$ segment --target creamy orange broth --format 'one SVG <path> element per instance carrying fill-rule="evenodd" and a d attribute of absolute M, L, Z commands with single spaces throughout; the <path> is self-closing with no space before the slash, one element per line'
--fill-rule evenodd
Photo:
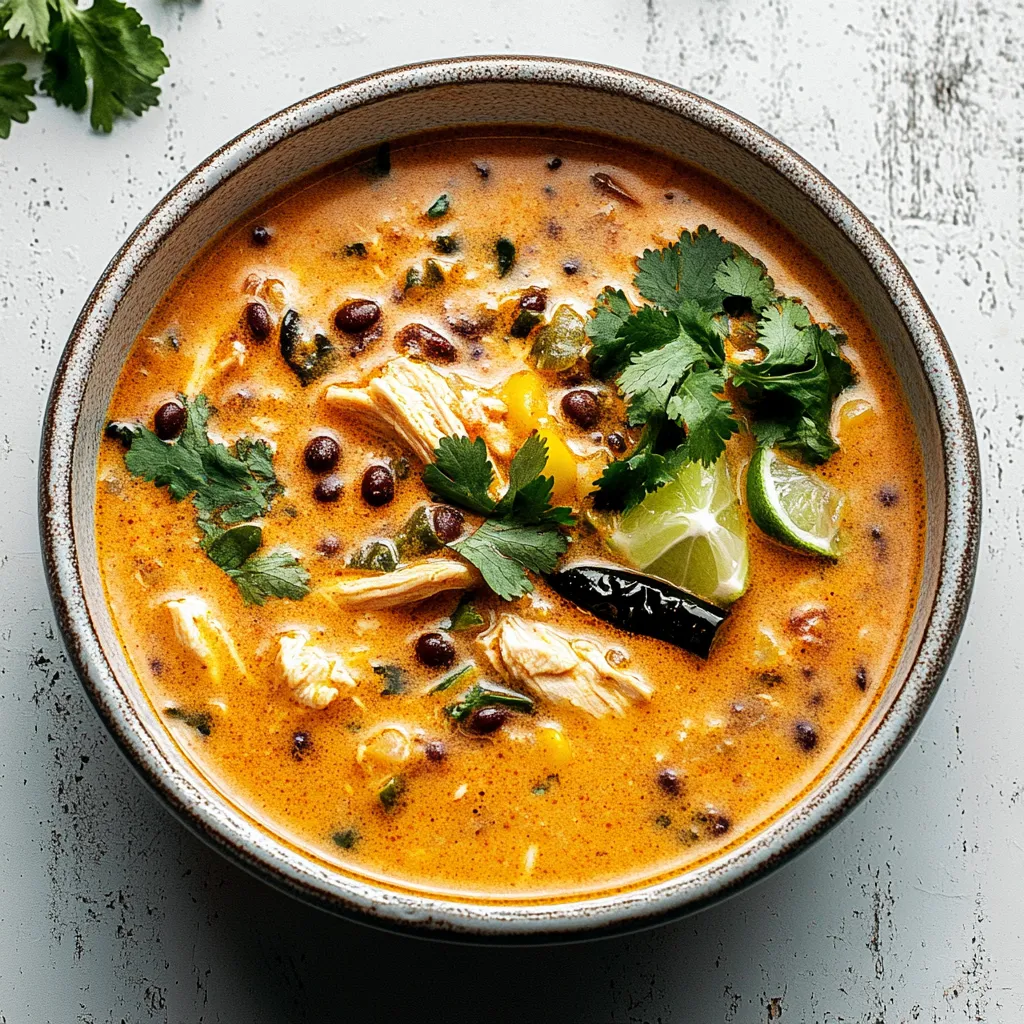
<path fill-rule="evenodd" d="M 123 448 L 105 439 L 98 459 L 97 534 L 108 598 L 128 656 L 155 708 L 210 713 L 209 737 L 177 718 L 165 718 L 172 735 L 211 782 L 265 828 L 342 870 L 428 891 L 499 900 L 596 893 L 684 869 L 744 839 L 785 808 L 839 753 L 884 687 L 901 645 L 917 591 L 924 520 L 920 453 L 898 382 L 858 309 L 835 281 L 763 211 L 702 174 L 656 154 L 584 138 L 508 134 L 418 141 L 392 148 L 390 175 L 376 178 L 358 166 L 332 167 L 276 195 L 213 242 L 176 281 L 133 346 L 110 405 L 110 418 L 152 424 L 155 409 L 185 389 L 203 352 L 213 368 L 202 388 L 214 406 L 210 435 L 229 443 L 242 434 L 270 439 L 283 492 L 264 521 L 264 551 L 284 543 L 299 553 L 315 588 L 336 578 L 367 536 L 393 536 L 426 495 L 419 464 L 399 443 L 338 416 L 323 403 L 324 379 L 303 388 L 281 358 L 277 335 L 282 310 L 293 306 L 343 352 L 329 379 L 360 382 L 395 355 L 394 334 L 409 322 L 423 322 L 454 342 L 459 354 L 451 369 L 492 388 L 524 366 L 525 343 L 508 341 L 504 325 L 468 339 L 453 330 L 452 318 L 515 299 L 529 286 L 547 290 L 547 316 L 563 302 L 585 315 L 604 285 L 631 289 L 636 255 L 704 222 L 764 261 L 781 292 L 802 297 L 817 321 L 841 324 L 859 383 L 835 403 L 840 450 L 819 472 L 845 493 L 844 552 L 836 565 L 787 551 L 749 524 L 751 587 L 733 609 L 707 662 L 661 642 L 618 632 L 557 597 L 542 583 L 514 609 L 570 632 L 614 642 L 657 691 L 617 719 L 544 706 L 481 738 L 454 727 L 441 710 L 466 687 L 426 694 L 447 671 L 421 666 L 412 649 L 420 633 L 437 630 L 460 596 L 452 591 L 408 608 L 352 613 L 316 595 L 247 607 L 227 576 L 199 551 L 193 505 L 126 473 Z M 298 625 L 346 660 L 359 682 L 322 710 L 302 707 L 274 673 L 277 633 Z M 250 677 L 227 665 L 219 682 L 176 638 L 162 600 L 187 594 L 203 598 L 232 637 Z M 382 723 L 399 723 L 416 734 L 398 807 L 385 812 L 376 792 L 390 770 L 357 764 L 358 744 Z M 340 441 L 343 496 L 334 504 L 317 503 L 302 451 L 311 436 L 327 432 Z M 549 374 L 551 412 L 578 456 L 611 458 L 602 434 L 622 429 L 619 400 L 592 431 L 580 430 L 558 412 L 565 378 Z M 335 309 L 354 296 L 380 303 L 382 332 L 362 350 L 333 326 Z M 360 497 L 360 478 L 369 463 L 405 459 L 411 467 L 389 506 L 373 509 Z M 408 267 L 429 257 L 437 234 L 455 235 L 461 251 L 436 258 L 451 272 L 443 288 L 402 292 Z M 267 301 L 274 328 L 265 344 L 254 343 L 241 317 L 254 292 Z M 790 612 L 814 601 L 828 609 L 817 635 L 800 636 Z M 596 534 L 580 529 L 565 561 L 611 557 Z M 398 665 L 409 674 L 405 693 L 386 696 L 372 665 Z M 607 171 L 640 202 L 628 205 L 593 188 L 592 172 Z M 515 241 L 518 261 L 506 278 L 495 274 L 494 242 L 503 235 Z M 453 632 L 456 667 L 474 658 L 476 632 Z M 748 437 L 729 441 L 729 465 L 740 475 L 751 450 Z M 423 214 L 442 191 L 452 196 L 451 212 L 436 222 Z M 794 739 L 797 722 L 811 722 L 819 741 L 809 752 Z M 504 604 L 483 589 L 475 604 L 487 620 Z M 663 768 L 675 770 L 682 784 L 675 796 L 655 781 Z M 439 740 L 447 750 L 439 763 L 424 758 L 424 743 Z M 269 245 L 253 245 L 253 226 L 269 228 Z M 231 363 L 232 341 L 246 345 L 244 365 Z M 317 550 L 329 536 L 341 541 L 336 554 Z M 311 740 L 300 757 L 293 747 L 297 731 Z M 354 242 L 366 243 L 366 258 L 344 254 Z M 543 726 L 558 727 L 566 743 L 553 742 Z M 333 841 L 337 834 L 359 837 L 347 849 Z"/>

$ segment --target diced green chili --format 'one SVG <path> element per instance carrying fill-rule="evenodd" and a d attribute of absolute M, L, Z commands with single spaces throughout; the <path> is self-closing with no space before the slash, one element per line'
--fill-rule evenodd
<path fill-rule="evenodd" d="M 433 219 L 438 219 L 444 216 L 448 213 L 451 202 L 450 196 L 446 193 L 442 193 L 431 205 L 426 212 L 427 217 Z"/>
<path fill-rule="evenodd" d="M 399 559 L 399 555 L 393 542 L 385 539 L 376 539 L 367 542 L 356 552 L 351 555 L 348 562 L 349 567 L 370 571 L 391 572 L 396 569 Z"/>
<path fill-rule="evenodd" d="M 473 602 L 472 594 L 465 594 L 459 601 L 451 616 L 441 623 L 441 628 L 449 632 L 463 631 L 478 628 L 484 625 L 485 621 L 477 611 Z"/>
<path fill-rule="evenodd" d="M 434 241 L 434 250 L 440 254 L 449 255 L 457 251 L 459 247 L 456 239 L 449 235 L 438 235 Z"/>
<path fill-rule="evenodd" d="M 406 788 L 405 780 L 398 774 L 387 779 L 378 792 L 378 798 L 384 810 L 390 813 L 397 805 Z"/>
<path fill-rule="evenodd" d="M 334 833 L 332 837 L 333 842 L 340 848 L 348 850 L 352 849 L 360 838 L 358 830 L 354 827 L 350 827 Z"/>
<path fill-rule="evenodd" d="M 384 684 L 381 694 L 389 696 L 398 695 L 404 692 L 406 688 L 406 672 L 398 666 L 387 664 L 373 665 L 373 672 L 382 677 Z"/>
<path fill-rule="evenodd" d="M 514 245 L 508 238 L 502 238 L 497 241 L 496 246 L 498 277 L 505 277 L 511 269 L 515 262 L 516 254 L 516 250 Z"/>
<path fill-rule="evenodd" d="M 531 355 L 538 369 L 548 371 L 559 371 L 567 369 L 574 365 L 581 355 L 586 342 L 585 323 L 583 317 L 568 305 L 561 305 L 555 311 L 550 321 L 538 331 L 531 351 Z"/>

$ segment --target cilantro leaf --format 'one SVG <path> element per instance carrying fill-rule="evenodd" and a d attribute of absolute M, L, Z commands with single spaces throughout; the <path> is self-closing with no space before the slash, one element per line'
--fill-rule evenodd
<path fill-rule="evenodd" d="M 631 425 L 644 424 L 652 414 L 663 412 L 674 389 L 695 364 L 703 360 L 704 354 L 700 346 L 686 335 L 682 335 L 663 347 L 634 356 L 630 364 L 618 378 L 618 385 L 628 402 L 627 422 Z"/>
<path fill-rule="evenodd" d="M 753 430 L 760 444 L 792 451 L 811 463 L 824 462 L 839 448 L 831 433 L 831 412 L 835 398 L 855 380 L 851 367 L 842 356 L 833 333 L 811 322 L 806 308 L 790 300 L 766 308 L 759 325 L 759 344 L 765 352 L 762 361 L 730 364 L 731 378 L 736 386 L 743 388 L 752 405 L 755 416 Z"/>
<path fill-rule="evenodd" d="M 457 702 L 445 707 L 444 712 L 455 721 L 462 721 L 478 708 L 490 705 L 500 705 L 531 714 L 536 706 L 531 698 L 515 690 L 489 682 L 476 684 L 462 695 Z"/>
<path fill-rule="evenodd" d="M 756 261 L 748 254 L 741 250 L 732 258 L 722 263 L 715 275 L 715 283 L 727 296 L 749 299 L 755 312 L 759 312 L 771 303 L 776 297 L 774 282 L 763 265 Z"/>
<path fill-rule="evenodd" d="M 706 466 L 713 464 L 723 452 L 728 438 L 739 429 L 739 424 L 732 418 L 733 408 L 731 401 L 719 397 L 724 390 L 725 378 L 723 370 L 710 368 L 690 373 L 668 403 L 667 413 L 670 418 L 685 425 L 687 433 L 684 449 L 687 460 L 701 462 Z"/>
<path fill-rule="evenodd" d="M 478 612 L 473 602 L 472 594 L 464 594 L 448 619 L 444 620 L 441 624 L 441 628 L 450 632 L 474 629 L 484 625 L 485 621 Z"/>
<path fill-rule="evenodd" d="M 532 434 L 512 459 L 509 471 L 509 484 L 501 500 L 496 504 L 487 492 L 495 474 L 482 439 L 472 443 L 468 437 L 443 438 L 435 452 L 435 462 L 424 468 L 423 479 L 432 492 L 469 510 L 489 518 L 470 536 L 448 545 L 480 570 L 486 583 L 503 598 L 512 599 L 533 590 L 525 571 L 550 572 L 569 543 L 558 527 L 574 525 L 570 508 L 550 506 L 553 479 L 541 475 L 547 461 L 547 444 L 539 435 Z"/>
<path fill-rule="evenodd" d="M 597 489 L 594 499 L 595 507 L 602 509 L 621 509 L 627 511 L 643 500 L 645 496 L 671 481 L 684 459 L 683 450 L 679 443 L 681 438 L 675 425 L 667 422 L 663 412 L 650 418 L 644 428 L 639 443 L 629 456 L 611 462 L 595 483 Z"/>
<path fill-rule="evenodd" d="M 494 469 L 488 458 L 486 446 L 481 437 L 472 442 L 468 437 L 453 437 L 442 437 L 435 452 L 435 461 L 424 468 L 423 478 L 425 485 L 436 496 L 481 515 L 488 515 L 494 510 L 495 504 L 489 493 L 494 477 Z"/>
<path fill-rule="evenodd" d="M 595 375 L 602 378 L 610 376 L 629 360 L 622 361 L 619 352 L 621 345 L 618 339 L 618 332 L 628 318 L 632 316 L 632 307 L 622 291 L 606 288 L 596 299 L 593 315 L 586 323 L 586 333 L 592 344 L 588 357 Z"/>
<path fill-rule="evenodd" d="M 633 283 L 642 296 L 667 310 L 677 310 L 690 298 L 710 312 L 720 312 L 724 293 L 715 280 L 720 264 L 733 255 L 733 246 L 722 239 L 715 230 L 709 230 L 706 225 L 700 225 L 696 233 L 681 231 L 679 242 L 660 250 L 645 250 L 638 262 L 638 270 Z"/>
<path fill-rule="evenodd" d="M 228 530 L 209 533 L 203 546 L 208 557 L 219 567 L 225 570 L 240 568 L 246 560 L 258 550 L 262 542 L 262 529 L 254 525 L 243 525 Z"/>
<path fill-rule="evenodd" d="M 56 0 L 57 13 L 49 29 L 49 49 L 45 56 L 42 88 L 60 104 L 79 111 L 85 108 L 89 95 L 87 82 L 92 81 L 90 123 L 95 130 L 111 132 L 114 118 L 129 110 L 138 115 L 157 103 L 160 91 L 154 84 L 168 65 L 162 41 L 154 36 L 137 11 L 116 0 L 97 0 L 87 9 L 78 8 L 71 0 Z"/>
<path fill-rule="evenodd" d="M 309 574 L 292 553 L 283 548 L 278 548 L 263 556 L 250 556 L 240 567 L 225 570 L 237 586 L 246 604 L 262 605 L 268 597 L 275 597 L 300 600 L 309 593 Z"/>
<path fill-rule="evenodd" d="M 0 65 L 0 138 L 9 138 L 12 122 L 25 123 L 31 111 L 36 109 L 35 105 L 29 97 L 35 94 L 34 82 L 26 77 L 28 68 L 22 63 L 8 63 Z"/>
<path fill-rule="evenodd" d="M 6 4 L 0 5 L 0 26 L 10 39 L 14 39 L 20 36 L 36 51 L 42 51 L 49 39 L 51 3 L 47 0 L 7 0 Z"/>

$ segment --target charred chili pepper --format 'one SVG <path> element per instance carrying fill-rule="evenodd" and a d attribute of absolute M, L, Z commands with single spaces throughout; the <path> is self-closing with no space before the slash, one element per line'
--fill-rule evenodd
<path fill-rule="evenodd" d="M 312 337 L 305 336 L 302 330 L 301 317 L 294 309 L 289 309 L 282 319 L 280 331 L 280 349 L 284 359 L 296 374 L 303 387 L 327 373 L 335 361 L 336 353 L 329 339 L 321 333 L 317 333 Z"/>
<path fill-rule="evenodd" d="M 718 629 L 729 613 L 672 585 L 644 575 L 608 566 L 577 564 L 547 576 L 547 581 L 557 593 L 606 622 L 623 630 L 663 640 L 706 659 Z"/>

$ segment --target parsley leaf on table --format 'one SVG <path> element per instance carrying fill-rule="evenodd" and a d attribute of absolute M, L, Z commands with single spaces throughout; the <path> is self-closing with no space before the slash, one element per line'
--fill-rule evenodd
<path fill-rule="evenodd" d="M 424 468 L 423 479 L 431 493 L 487 518 L 472 535 L 448 545 L 477 568 L 490 588 L 507 601 L 533 590 L 526 572 L 550 572 L 569 545 L 567 539 L 560 531 L 560 526 L 572 526 L 575 521 L 568 507 L 552 507 L 550 502 L 554 479 L 542 475 L 547 462 L 547 444 L 535 434 L 530 436 L 512 459 L 509 470 L 509 484 L 500 501 L 496 502 L 487 493 L 495 475 L 482 440 L 459 436 L 442 438 L 435 453 L 435 462 Z"/>
<path fill-rule="evenodd" d="M 0 4 L 0 28 L 12 39 L 22 37 L 33 49 L 40 51 L 44 48 L 49 38 L 50 20 L 50 0 L 7 0 L 5 4 Z"/>
<path fill-rule="evenodd" d="M 31 111 L 36 109 L 35 105 L 29 97 L 35 94 L 34 83 L 26 77 L 26 65 L 19 63 L 0 64 L 0 138 L 9 138 L 12 122 L 25 123 Z"/>

